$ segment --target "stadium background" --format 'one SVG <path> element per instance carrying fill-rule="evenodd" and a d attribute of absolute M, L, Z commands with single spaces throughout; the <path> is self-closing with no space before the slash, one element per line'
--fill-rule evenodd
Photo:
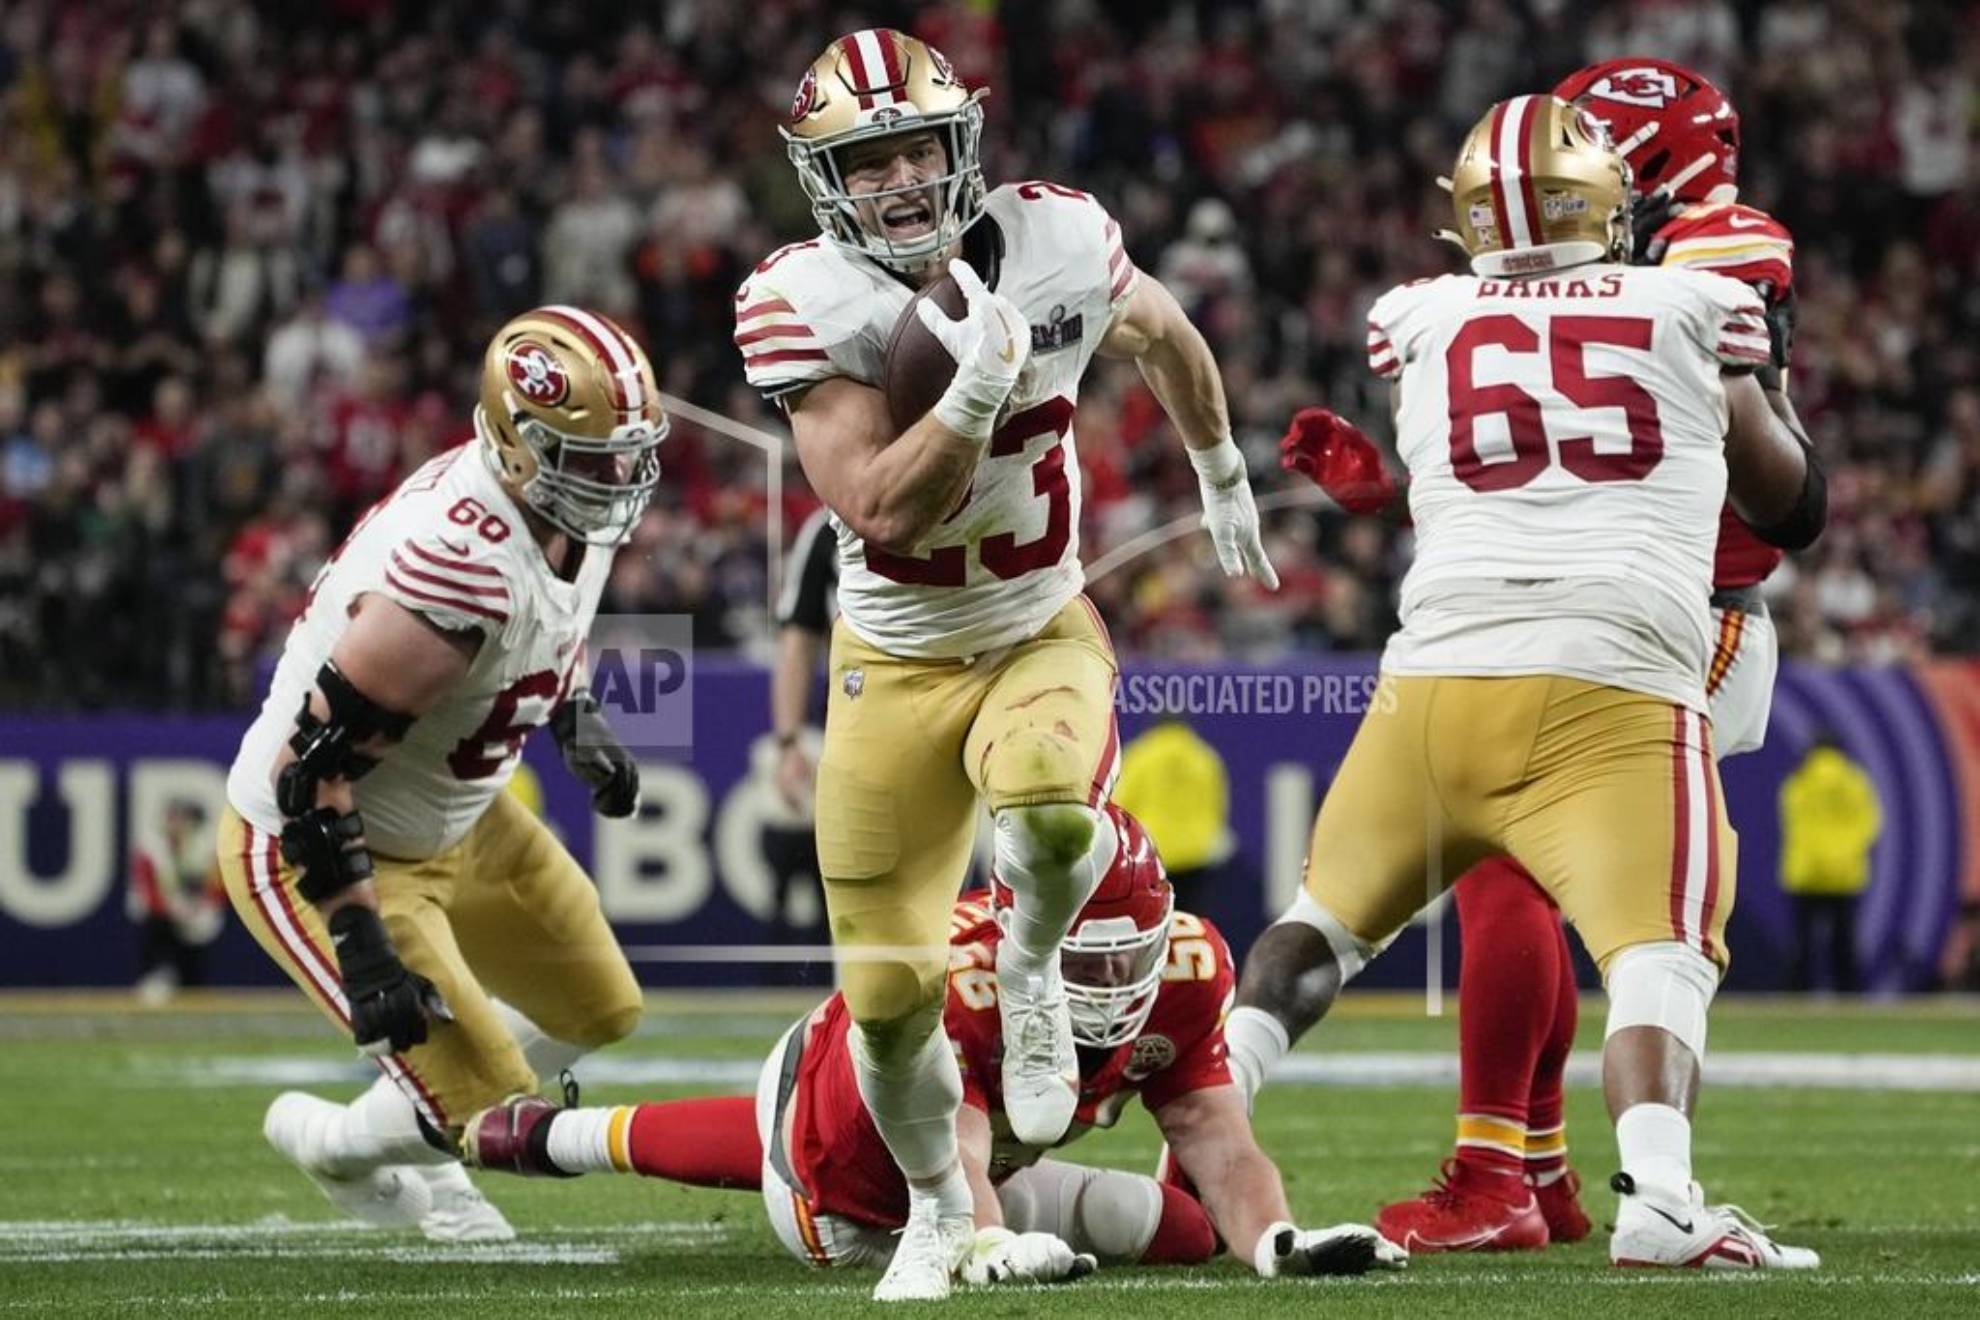
<path fill-rule="evenodd" d="M 898 24 L 944 48 L 967 79 L 991 84 L 985 158 L 991 181 L 1052 177 L 1095 192 L 1120 219 L 1131 255 L 1173 287 L 1216 348 L 1260 494 L 1292 491 L 1271 460 L 1285 417 L 1312 401 L 1372 420 L 1385 414 L 1362 362 L 1363 310 L 1390 283 L 1448 267 L 1436 177 L 1480 107 L 1600 57 L 1653 51 L 1719 78 L 1744 115 L 1743 195 L 1795 231 L 1801 310 L 1792 391 L 1833 473 L 1831 531 L 1769 584 L 1790 665 L 1768 750 L 1727 766 L 1728 796 L 1744 835 L 1735 985 L 1780 985 L 1788 917 L 1774 878 L 1774 795 L 1810 738 L 1830 730 L 1877 781 L 1887 814 L 1859 940 L 1874 987 L 1924 989 L 1959 971 L 1980 897 L 1980 670 L 1960 657 L 1980 644 L 1980 179 L 1970 163 L 1980 22 L 1973 7 L 1934 4 L 1352 0 L 888 5 L 645 3 L 66 4 L 15 0 L 0 18 L 0 942 L 0 984 L 117 984 L 136 970 L 123 877 L 166 795 L 210 794 L 309 580 L 356 514 L 427 455 L 462 438 L 483 342 L 505 316 L 546 299 L 602 307 L 640 334 L 670 391 L 742 426 L 776 427 L 729 346 L 731 293 L 750 263 L 811 226 L 775 132 L 800 71 L 832 35 L 862 23 Z M 762 939 L 751 742 L 763 731 L 772 564 L 765 528 L 793 530 L 813 504 L 793 461 L 769 480 L 763 455 L 727 432 L 677 420 L 660 497 L 617 567 L 603 610 L 693 617 L 696 659 L 694 747 L 648 774 L 662 804 L 646 835 L 603 839 L 544 745 L 532 749 L 548 808 L 584 860 L 617 847 L 606 896 L 654 982 L 750 979 L 759 969 L 673 961 L 665 949 Z M 1225 585 L 1200 535 L 1167 540 L 1099 578 L 1092 591 L 1131 664 L 1232 674 L 1363 673 L 1388 628 L 1405 541 L 1292 494 L 1266 528 L 1283 591 Z M 1209 904 L 1241 948 L 1289 883 L 1310 806 L 1344 747 L 1358 709 L 1210 714 L 1202 725 L 1231 763 L 1242 881 Z M 1195 481 L 1135 373 L 1102 363 L 1083 391 L 1077 427 L 1088 500 L 1081 535 L 1089 563 L 1195 511 Z M 272 976 L 237 929 L 216 956 L 228 980 Z M 1422 983 L 1426 935 L 1376 967 L 1392 983 Z"/>

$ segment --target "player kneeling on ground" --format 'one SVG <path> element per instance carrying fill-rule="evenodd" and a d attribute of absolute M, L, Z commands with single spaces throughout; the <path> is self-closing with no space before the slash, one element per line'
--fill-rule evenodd
<path fill-rule="evenodd" d="M 1077 1040 L 1081 1083 L 1076 1116 L 1061 1146 L 1094 1127 L 1112 1127 L 1137 1093 L 1155 1116 L 1181 1177 L 1164 1179 L 1067 1163 L 1013 1137 L 1003 1104 L 996 962 L 1005 890 L 967 895 L 953 908 L 944 1023 L 962 1068 L 964 1101 L 955 1126 L 975 1202 L 976 1240 L 961 1273 L 966 1282 L 1070 1279 L 1100 1263 L 1200 1264 L 1226 1242 L 1261 1274 L 1354 1274 L 1403 1264 L 1407 1255 L 1362 1225 L 1303 1231 L 1294 1226 L 1278 1172 L 1253 1139 L 1245 1101 L 1226 1068 L 1222 1021 L 1236 977 L 1228 947 L 1209 921 L 1173 910 L 1173 893 L 1147 834 L 1134 818 L 1111 803 L 1106 810 L 1120 843 L 1099 885 L 1077 916 L 1060 958 Z M 701 1186 L 760 1188 L 776 1235 L 795 1256 L 818 1265 L 886 1265 L 908 1214 L 909 1190 L 860 1098 L 848 1041 L 852 1018 L 837 994 L 784 1036 L 764 1067 L 756 1095 L 562 1111 L 531 1097 L 474 1116 L 463 1141 L 467 1159 L 481 1166 L 540 1176 L 627 1170 Z"/>
<path fill-rule="evenodd" d="M 583 682 L 584 643 L 617 548 L 636 525 L 656 484 L 667 423 L 645 353 L 610 320 L 578 308 L 547 306 L 502 327 L 487 350 L 474 438 L 426 463 L 365 517 L 320 572 L 230 774 L 219 859 L 230 900 L 259 943 L 385 1074 L 350 1106 L 286 1092 L 266 1112 L 264 1135 L 342 1207 L 372 1224 L 419 1227 L 432 1239 L 459 1241 L 509 1239 L 514 1231 L 467 1180 L 451 1150 L 460 1121 L 631 1032 L 642 1012 L 641 994 L 584 873 L 547 828 L 504 790 L 530 731 L 546 722 L 601 814 L 625 817 L 638 806 L 638 768 L 606 727 Z"/>

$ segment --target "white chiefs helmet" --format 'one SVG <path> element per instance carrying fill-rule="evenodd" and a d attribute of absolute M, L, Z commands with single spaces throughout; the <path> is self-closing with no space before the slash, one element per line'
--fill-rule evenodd
<path fill-rule="evenodd" d="M 496 333 L 486 351 L 474 426 L 492 470 L 519 501 L 565 533 L 591 544 L 618 545 L 632 533 L 657 486 L 660 469 L 658 451 L 670 428 L 659 398 L 655 374 L 645 352 L 623 329 L 602 314 L 571 306 L 544 306 L 513 318 Z"/>
<path fill-rule="evenodd" d="M 986 192 L 980 164 L 983 89 L 968 90 L 940 52 L 920 40 L 892 29 L 864 29 L 835 40 L 805 72 L 793 101 L 788 125 L 780 130 L 822 232 L 835 243 L 903 273 L 915 273 L 933 264 L 983 214 Z M 854 143 L 917 131 L 933 131 L 942 139 L 947 159 L 946 172 L 908 187 L 854 197 L 847 189 L 841 151 Z M 936 218 L 928 234 L 896 240 L 861 223 L 857 201 L 882 205 L 888 197 L 934 190 Z"/>

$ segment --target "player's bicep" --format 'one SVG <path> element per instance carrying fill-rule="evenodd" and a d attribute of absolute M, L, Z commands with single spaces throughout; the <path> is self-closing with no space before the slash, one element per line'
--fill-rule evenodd
<path fill-rule="evenodd" d="M 1164 341 L 1173 331 L 1177 321 L 1186 321 L 1186 316 L 1171 292 L 1153 276 L 1142 273 L 1098 345 L 1097 350 L 1100 355 L 1117 358 L 1141 358 L 1156 344 Z"/>
<path fill-rule="evenodd" d="M 449 631 L 394 601 L 374 592 L 359 597 L 356 613 L 333 649 L 330 661 L 351 684 L 377 705 L 414 718 L 428 711 L 464 680 L 483 638 L 479 631 Z"/>

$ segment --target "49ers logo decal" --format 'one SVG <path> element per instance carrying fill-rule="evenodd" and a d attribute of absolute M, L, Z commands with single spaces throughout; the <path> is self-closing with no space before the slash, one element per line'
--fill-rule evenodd
<path fill-rule="evenodd" d="M 512 347 L 506 356 L 506 371 L 510 383 L 525 400 L 540 407 L 553 407 L 562 403 L 569 397 L 571 385 L 568 374 L 549 351 L 539 344 L 525 340 Z"/>
<path fill-rule="evenodd" d="M 803 120 L 817 108 L 818 94 L 818 83 L 815 69 L 808 69 L 798 87 L 790 111 L 790 119 L 794 122 Z"/>
<path fill-rule="evenodd" d="M 1599 79 L 1589 91 L 1588 96 L 1650 109 L 1663 109 L 1679 98 L 1680 90 L 1676 78 L 1668 71 L 1645 67 L 1619 71 Z"/>

